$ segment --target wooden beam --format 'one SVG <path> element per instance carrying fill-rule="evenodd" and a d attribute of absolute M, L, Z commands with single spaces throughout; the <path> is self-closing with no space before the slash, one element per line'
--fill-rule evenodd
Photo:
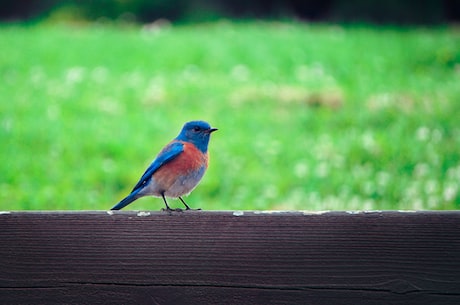
<path fill-rule="evenodd" d="M 290 212 L 211 212 L 197 211 L 175 212 L 0 212 L 0 304 L 355 304 L 460 304 L 460 212 L 338 212 L 316 213 Z"/>

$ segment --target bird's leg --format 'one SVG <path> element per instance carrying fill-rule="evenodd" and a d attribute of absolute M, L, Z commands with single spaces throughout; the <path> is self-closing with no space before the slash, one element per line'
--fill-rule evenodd
<path fill-rule="evenodd" d="M 164 193 L 161 194 L 165 204 L 166 205 L 166 209 L 161 209 L 164 211 L 173 212 L 171 211 L 182 212 L 182 209 L 179 208 L 173 209 L 170 208 L 165 197 Z"/>
<path fill-rule="evenodd" d="M 161 194 L 163 199 L 166 206 L 166 211 L 173 211 L 169 206 L 165 197 L 164 193 Z"/>
<path fill-rule="evenodd" d="M 183 199 L 183 198 L 179 196 L 180 197 L 178 197 L 185 206 L 186 208 L 186 210 L 192 210 L 186 203 Z M 197 210 L 201 210 L 200 207 L 199 209 L 195 209 Z"/>

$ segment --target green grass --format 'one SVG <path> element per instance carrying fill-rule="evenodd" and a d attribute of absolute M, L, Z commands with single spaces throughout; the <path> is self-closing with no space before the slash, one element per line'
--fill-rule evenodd
<path fill-rule="evenodd" d="M 133 27 L 41 25 L 0 25 L 0 80 L 0 157 L 0 210 L 107 209 L 127 194 L 159 150 L 177 134 L 185 120 L 204 119 L 220 129 L 212 137 L 210 145 L 210 167 L 201 184 L 186 200 L 190 205 L 208 210 L 229 209 L 300 209 L 305 210 L 350 209 L 459 209 L 460 202 L 460 32 L 453 28 L 379 28 L 255 22 L 238 23 L 221 22 L 208 24 L 175 26 L 154 31 L 148 31 Z M 159 209 L 164 206 L 159 198 L 143 198 L 132 204 L 131 209 Z M 173 206 L 181 206 L 180 202 L 171 201 Z"/>

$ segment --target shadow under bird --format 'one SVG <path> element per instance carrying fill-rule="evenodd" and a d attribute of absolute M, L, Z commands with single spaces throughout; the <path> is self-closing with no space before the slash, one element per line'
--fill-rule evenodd
<path fill-rule="evenodd" d="M 162 149 L 134 187 L 130 194 L 110 209 L 113 210 L 119 210 L 141 197 L 148 196 L 162 197 L 168 211 L 172 211 L 167 202 L 166 197 L 179 198 L 186 208 L 187 211 L 191 209 L 181 197 L 190 193 L 197 185 L 203 176 L 208 166 L 208 145 L 211 133 L 217 130 L 217 128 L 212 128 L 207 122 L 201 121 L 191 121 L 185 123 L 179 135 Z"/>

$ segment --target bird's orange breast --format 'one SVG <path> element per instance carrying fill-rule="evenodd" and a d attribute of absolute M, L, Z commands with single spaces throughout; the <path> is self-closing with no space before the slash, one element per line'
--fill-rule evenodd
<path fill-rule="evenodd" d="M 192 144 L 185 142 L 183 152 L 176 157 L 174 159 L 163 165 L 153 174 L 153 177 L 158 184 L 161 185 L 164 190 L 168 190 L 175 182 L 179 177 L 188 176 L 193 176 L 195 172 L 203 171 L 203 169 L 206 169 L 208 165 L 208 157 L 207 153 L 203 153 Z"/>

